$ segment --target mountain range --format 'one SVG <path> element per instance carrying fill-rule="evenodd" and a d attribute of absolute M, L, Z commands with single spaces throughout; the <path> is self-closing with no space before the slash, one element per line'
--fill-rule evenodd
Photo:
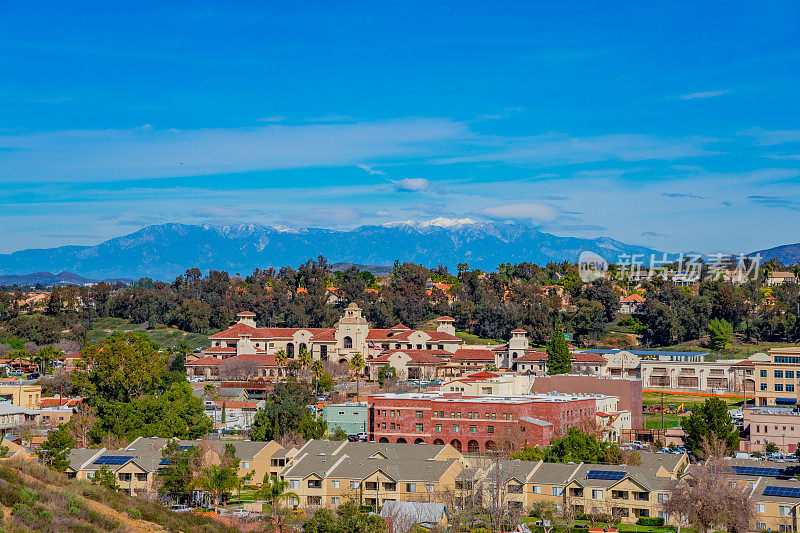
<path fill-rule="evenodd" d="M 255 268 L 295 266 L 319 255 L 325 256 L 329 261 L 371 266 L 365 269 L 377 270 L 398 260 L 433 266 L 444 264 L 454 270 L 458 263 L 467 263 L 473 268 L 495 270 L 500 263 L 525 261 L 543 264 L 550 261 L 576 261 L 581 251 L 590 250 L 612 261 L 619 253 L 640 254 L 661 253 L 646 247 L 628 244 L 608 238 L 591 239 L 556 236 L 522 224 L 477 222 L 469 219 L 438 219 L 422 222 L 413 221 L 361 226 L 348 231 L 314 228 L 294 228 L 251 224 L 229 225 L 189 225 L 174 223 L 149 226 L 128 235 L 110 239 L 94 246 L 65 246 L 47 249 L 31 249 L 0 255 L 0 275 L 36 272 L 73 272 L 91 279 L 136 278 L 146 277 L 170 281 L 190 268 L 225 270 L 231 273 L 249 274 Z"/>

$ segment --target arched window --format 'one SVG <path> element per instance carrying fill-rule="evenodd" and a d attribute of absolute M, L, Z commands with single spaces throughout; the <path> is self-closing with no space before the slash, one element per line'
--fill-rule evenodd
<path fill-rule="evenodd" d="M 288 343 L 287 346 L 286 351 L 288 359 L 289 358 L 293 358 L 294 356 L 294 344 L 292 343 Z"/>
<path fill-rule="evenodd" d="M 304 350 L 307 351 L 307 345 L 304 343 L 300 343 L 298 347 L 298 353 Z"/>
<path fill-rule="evenodd" d="M 480 451 L 479 447 L 479 443 L 475 440 L 470 440 L 467 445 L 467 451 L 470 453 L 477 453 Z"/>
<path fill-rule="evenodd" d="M 450 444 L 458 451 L 461 452 L 462 448 L 461 442 L 459 440 L 455 439 L 453 439 Z"/>
<path fill-rule="evenodd" d="M 436 445 L 444 445 L 444 441 L 441 439 L 435 439 L 433 444 Z"/>
<path fill-rule="evenodd" d="M 389 442 L 388 438 L 384 437 L 382 437 L 379 439 L 379 443 L 389 443 Z"/>
<path fill-rule="evenodd" d="M 399 443 L 407 443 L 406 439 L 401 437 L 402 438 L 398 438 L 396 442 Z"/>
<path fill-rule="evenodd" d="M 485 447 L 487 451 L 492 451 L 496 450 L 496 445 L 493 441 L 489 440 L 485 443 Z"/>
<path fill-rule="evenodd" d="M 414 442 L 414 444 L 425 444 L 424 439 L 420 438 L 417 438 Z"/>
<path fill-rule="evenodd" d="M 344 343 L 344 348 L 347 349 L 351 349 L 353 348 L 353 344 L 352 339 L 350 336 L 345 336 L 343 341 Z"/>

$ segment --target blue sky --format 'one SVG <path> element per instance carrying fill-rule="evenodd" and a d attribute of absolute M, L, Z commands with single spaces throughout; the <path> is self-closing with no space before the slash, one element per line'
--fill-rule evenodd
<path fill-rule="evenodd" d="M 800 5 L 796 2 L 678 2 L 552 2 L 236 3 L 13 3 L 0 16 L 0 252 L 68 244 L 92 244 L 156 223 L 258 223 L 338 228 L 440 217 L 523 222 L 560 235 L 608 236 L 669 251 L 742 252 L 800 240 Z"/>

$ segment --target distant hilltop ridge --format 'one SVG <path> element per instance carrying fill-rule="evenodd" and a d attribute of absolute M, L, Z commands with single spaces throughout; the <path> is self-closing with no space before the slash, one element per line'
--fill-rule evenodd
<path fill-rule="evenodd" d="M 193 266 L 205 271 L 212 269 L 245 274 L 256 268 L 296 265 L 322 254 L 332 263 L 350 263 L 358 265 L 392 265 L 396 260 L 413 262 L 433 266 L 443 264 L 454 270 L 458 263 L 467 263 L 473 268 L 495 270 L 500 263 L 525 261 L 543 264 L 552 261 L 576 261 L 581 251 L 590 250 L 610 259 L 622 253 L 633 254 L 661 253 L 646 247 L 628 244 L 608 238 L 592 239 L 556 236 L 522 224 L 481 222 L 466 218 L 450 219 L 440 217 L 431 220 L 395 222 L 382 225 L 365 225 L 346 231 L 315 228 L 299 228 L 253 224 L 223 225 L 190 225 L 174 223 L 149 226 L 127 235 L 110 239 L 94 246 L 65 246 L 48 249 L 31 249 L 0 255 L 0 275 L 40 272 L 73 272 L 90 279 L 152 278 L 169 282 Z"/>

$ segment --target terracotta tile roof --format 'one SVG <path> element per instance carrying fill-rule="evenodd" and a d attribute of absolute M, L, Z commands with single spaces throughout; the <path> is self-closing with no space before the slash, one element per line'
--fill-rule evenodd
<path fill-rule="evenodd" d="M 409 330 L 411 329 L 401 323 L 389 328 L 392 330 L 402 330 L 404 331 Z"/>
<path fill-rule="evenodd" d="M 400 350 L 391 350 L 384 352 L 379 356 L 370 360 L 374 362 L 389 362 L 391 354 L 400 353 L 407 354 L 410 358 L 410 362 L 421 364 L 444 364 L 447 362 L 439 356 L 442 355 L 449 355 L 449 352 L 437 350 Z"/>
<path fill-rule="evenodd" d="M 391 341 L 407 341 L 409 336 L 419 331 L 429 337 L 428 341 L 434 342 L 441 341 L 460 341 L 458 337 L 442 332 L 431 330 L 399 330 L 395 328 L 389 329 L 371 329 L 367 336 L 367 340 L 380 341 L 386 340 Z"/>
<path fill-rule="evenodd" d="M 211 339 L 238 339 L 240 335 L 245 334 L 254 337 L 259 334 L 259 329 L 240 323 L 239 323 L 232 326 L 227 329 L 208 337 Z"/>
<path fill-rule="evenodd" d="M 318 333 L 314 333 L 312 340 L 319 342 L 335 341 L 335 329 L 330 329 Z"/>
<path fill-rule="evenodd" d="M 547 353 L 541 352 L 527 352 L 526 354 L 516 359 L 517 362 L 528 362 L 532 361 L 534 362 L 543 361 L 547 361 L 548 357 Z"/>
<path fill-rule="evenodd" d="M 750 360 L 743 360 L 733 364 L 732 366 L 754 366 L 754 362 Z"/>
<path fill-rule="evenodd" d="M 234 400 L 232 401 L 215 401 L 216 405 L 220 408 L 225 404 L 226 409 L 257 409 L 260 402 L 252 401 L 240 401 Z"/>
<path fill-rule="evenodd" d="M 495 355 L 491 350 L 485 349 L 466 349 L 463 348 L 456 350 L 452 358 L 453 361 L 466 360 L 490 361 L 495 362 Z"/>
<path fill-rule="evenodd" d="M 572 361 L 577 362 L 603 363 L 603 364 L 607 363 L 606 359 L 602 355 L 598 354 L 590 353 L 578 353 L 572 355 Z"/>
<path fill-rule="evenodd" d="M 236 347 L 220 346 L 212 347 L 204 349 L 201 353 L 216 354 L 236 353 Z"/>
<path fill-rule="evenodd" d="M 454 321 L 455 319 L 449 316 L 441 316 L 436 319 L 438 321 Z"/>
<path fill-rule="evenodd" d="M 510 331 L 513 333 L 526 333 L 526 330 L 521 328 L 517 328 Z"/>
<path fill-rule="evenodd" d="M 634 293 L 624 298 L 620 299 L 621 304 L 622 303 L 643 303 L 647 300 L 642 296 Z"/>
<path fill-rule="evenodd" d="M 223 364 L 221 359 L 215 357 L 209 356 L 205 357 L 189 362 L 185 363 L 186 366 L 214 366 Z"/>
<path fill-rule="evenodd" d="M 253 312 L 249 311 L 244 311 L 239 313 L 235 316 L 241 316 L 254 317 L 257 315 Z"/>

